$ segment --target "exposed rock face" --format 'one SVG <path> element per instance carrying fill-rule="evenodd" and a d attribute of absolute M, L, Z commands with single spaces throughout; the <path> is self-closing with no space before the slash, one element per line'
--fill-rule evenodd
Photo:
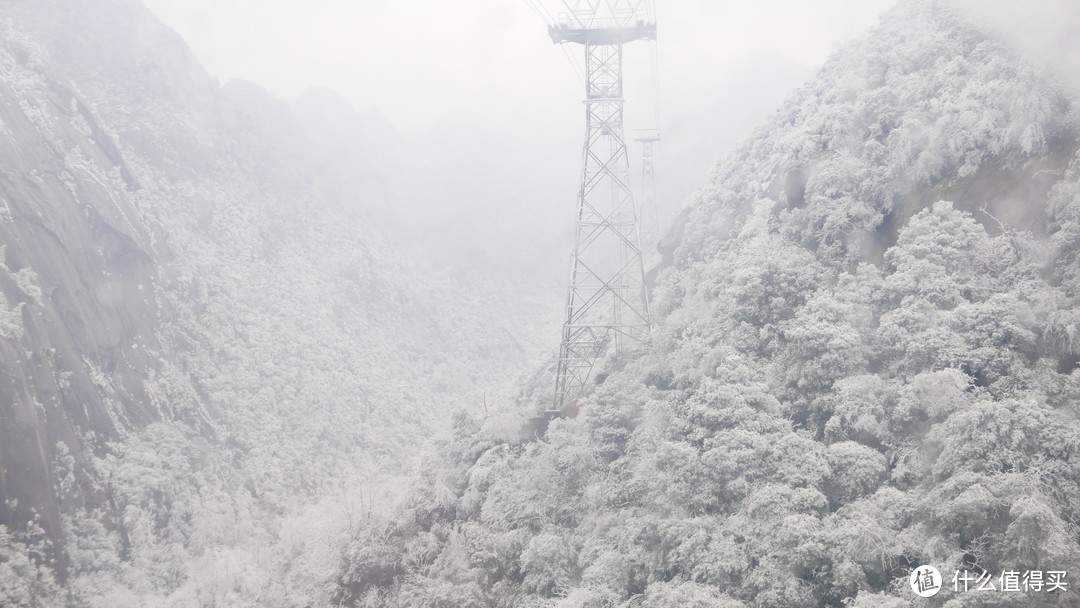
<path fill-rule="evenodd" d="M 61 540 L 52 479 L 52 459 L 59 441 L 81 460 L 85 451 L 117 438 L 117 430 L 143 427 L 160 416 L 149 403 L 143 383 L 161 352 L 154 332 L 158 323 L 155 262 L 148 232 L 129 197 L 138 187 L 116 145 L 88 104 L 44 56 L 41 49 L 6 26 L 0 51 L 0 118 L 4 135 L 0 143 L 0 250 L 3 254 L 0 283 L 7 322 L 0 344 L 0 508 L 0 524 L 12 525 L 36 514 L 51 537 Z M 94 497 L 88 484 L 83 496 Z"/>

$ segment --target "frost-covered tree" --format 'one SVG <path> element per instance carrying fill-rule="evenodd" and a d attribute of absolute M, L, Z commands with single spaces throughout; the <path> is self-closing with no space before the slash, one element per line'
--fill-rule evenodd
<path fill-rule="evenodd" d="M 1076 115 L 1066 92 L 1034 66 L 936 1 L 905 2 L 884 17 L 881 26 L 836 53 L 818 74 L 716 169 L 687 212 L 654 293 L 658 317 L 653 351 L 610 367 L 582 399 L 577 419 L 554 421 L 541 441 L 517 442 L 480 430 L 446 444 L 439 470 L 468 478 L 455 510 L 432 507 L 429 514 L 447 526 L 462 525 L 476 540 L 467 551 L 491 606 L 887 606 L 908 606 L 915 598 L 906 583 L 913 565 L 934 564 L 942 571 L 1080 567 L 1078 482 L 1080 372 L 1076 372 L 1076 250 L 1080 245 Z M 1042 163 L 1068 167 L 1045 195 L 1019 188 Z M 1076 592 L 1023 595 L 1024 606 L 1075 604 Z M 967 606 L 979 599 L 943 591 L 948 606 Z M 434 552 L 456 555 L 461 546 L 440 537 Z M 414 575 L 405 572 L 384 588 L 388 593 Z M 1027 196 L 1017 213 L 1013 187 Z"/>

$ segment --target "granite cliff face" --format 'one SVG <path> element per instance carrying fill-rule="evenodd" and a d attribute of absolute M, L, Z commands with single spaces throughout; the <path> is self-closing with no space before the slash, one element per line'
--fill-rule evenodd
<path fill-rule="evenodd" d="M 162 416 L 148 398 L 143 380 L 153 372 L 162 351 L 155 332 L 158 323 L 157 270 L 149 233 L 131 198 L 139 187 L 113 137 L 87 102 L 35 44 L 16 32 L 9 22 L 3 26 L 3 46 L 0 52 L 0 121 L 5 136 L 0 141 L 0 199 L 3 203 L 0 243 L 3 259 L 0 287 L 3 296 L 5 327 L 0 345 L 0 417 L 0 524 L 10 525 L 35 516 L 52 539 L 62 539 L 53 476 L 54 455 L 58 441 L 68 446 L 79 462 L 88 451 L 101 450 L 123 430 L 139 429 Z M 79 478 L 85 499 L 100 502 L 104 499 L 85 476 Z"/>

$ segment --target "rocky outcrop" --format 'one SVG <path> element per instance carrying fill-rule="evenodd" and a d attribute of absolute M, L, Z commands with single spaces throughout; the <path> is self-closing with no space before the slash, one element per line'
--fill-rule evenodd
<path fill-rule="evenodd" d="M 138 428 L 158 418 L 147 396 L 142 382 L 154 367 L 159 347 L 154 332 L 157 321 L 155 269 L 149 234 L 127 195 L 139 188 L 114 142 L 81 96 L 45 58 L 41 48 L 7 28 L 0 51 L 0 122 L 4 135 L 0 142 L 0 235 L 0 292 L 8 321 L 0 341 L 0 525 L 14 526 L 34 517 L 55 542 L 61 538 L 51 465 L 59 443 L 79 461 L 88 449 L 100 449 L 123 428 Z M 102 499 L 85 476 L 75 475 L 86 488 L 79 494 L 89 500 Z"/>

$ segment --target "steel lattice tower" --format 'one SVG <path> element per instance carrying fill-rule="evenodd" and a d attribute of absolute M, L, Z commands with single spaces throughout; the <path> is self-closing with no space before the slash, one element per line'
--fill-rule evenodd
<path fill-rule="evenodd" d="M 654 252 L 657 246 L 660 234 L 655 181 L 654 156 L 654 144 L 660 140 L 659 132 L 655 130 L 648 132 L 641 137 L 634 139 L 642 144 L 642 170 L 641 193 L 642 199 L 640 215 L 640 235 L 643 251 Z"/>
<path fill-rule="evenodd" d="M 586 124 L 581 185 L 579 190 L 576 234 L 557 371 L 554 409 L 576 398 L 587 384 L 595 359 L 608 347 L 618 353 L 648 340 L 650 329 L 649 303 L 645 288 L 639 230 L 630 180 L 629 163 L 623 125 L 623 45 L 629 42 L 656 39 L 656 25 L 641 18 L 642 0 L 577 0 L 559 23 L 548 30 L 555 44 L 572 43 L 583 45 L 585 58 Z"/>

